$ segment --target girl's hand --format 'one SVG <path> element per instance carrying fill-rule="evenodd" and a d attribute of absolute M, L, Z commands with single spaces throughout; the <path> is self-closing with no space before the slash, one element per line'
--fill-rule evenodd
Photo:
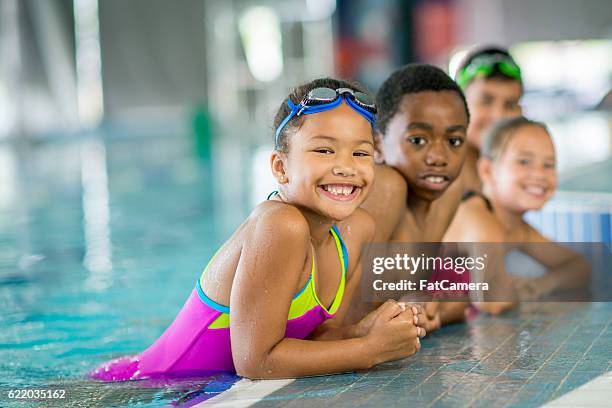
<path fill-rule="evenodd" d="M 426 331 L 422 328 L 417 326 L 418 319 L 417 315 L 418 311 L 416 307 L 411 307 L 407 308 L 403 303 L 399 303 L 393 300 L 389 300 L 369 315 L 364 318 L 364 326 L 370 326 L 365 337 L 369 349 L 373 351 L 374 364 L 407 357 L 415 353 L 420 347 L 420 343 L 419 336 L 424 336 Z"/>
<path fill-rule="evenodd" d="M 382 305 L 368 314 L 357 323 L 355 325 L 349 337 L 363 337 L 367 335 L 376 319 L 382 311 L 386 310 L 387 303 L 396 303 L 401 308 L 402 312 L 409 308 L 415 317 L 414 324 L 423 327 L 419 322 L 422 318 L 423 322 L 425 318 L 418 315 L 422 309 L 418 304 L 410 305 L 404 302 L 397 302 L 391 299 L 386 302 Z"/>

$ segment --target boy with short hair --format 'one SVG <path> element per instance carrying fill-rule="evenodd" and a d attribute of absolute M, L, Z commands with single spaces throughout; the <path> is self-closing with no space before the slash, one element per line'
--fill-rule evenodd
<path fill-rule="evenodd" d="M 464 58 L 455 75 L 455 80 L 463 90 L 471 113 L 471 119 L 467 135 L 468 142 L 466 160 L 460 178 L 460 182 L 453 188 L 458 188 L 462 185 L 464 191 L 480 192 L 481 184 L 476 169 L 476 163 L 480 155 L 480 146 L 483 133 L 499 120 L 521 116 L 522 112 L 520 101 L 523 94 L 523 86 L 520 68 L 506 49 L 495 47 L 481 47 L 475 49 Z"/>
<path fill-rule="evenodd" d="M 421 64 L 410 64 L 395 71 L 382 85 L 377 95 L 377 133 L 375 138 L 377 162 L 373 189 L 369 197 L 362 206 L 372 214 L 376 222 L 375 242 L 440 242 L 453 217 L 460 202 L 462 191 L 455 191 L 446 204 L 438 200 L 460 174 L 465 158 L 469 114 L 467 102 L 461 88 L 442 70 L 431 65 Z M 429 320 L 424 327 L 428 334 L 442 324 L 464 319 L 465 304 L 429 302 L 425 307 Z M 355 305 L 356 310 L 365 306 Z"/>

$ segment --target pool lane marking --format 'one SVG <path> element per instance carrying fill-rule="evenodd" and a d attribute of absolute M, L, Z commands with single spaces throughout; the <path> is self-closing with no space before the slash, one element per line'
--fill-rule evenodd
<path fill-rule="evenodd" d="M 216 396 L 194 406 L 198 408 L 204 408 L 212 406 L 217 407 L 248 407 L 259 402 L 265 397 L 295 381 L 295 379 L 275 380 L 254 380 L 242 379 L 237 382 L 228 390 Z"/>
<path fill-rule="evenodd" d="M 603 374 L 562 396 L 542 406 L 541 408 L 572 408 L 581 406 L 584 407 L 608 407 L 612 398 L 612 371 L 608 371 L 607 373 Z"/>

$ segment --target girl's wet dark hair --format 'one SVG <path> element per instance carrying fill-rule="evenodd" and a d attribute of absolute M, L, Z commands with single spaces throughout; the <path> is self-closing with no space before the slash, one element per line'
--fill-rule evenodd
<path fill-rule="evenodd" d="M 513 118 L 504 119 L 497 122 L 485 133 L 480 150 L 482 156 L 487 158 L 492 161 L 497 160 L 504 152 L 510 141 L 515 134 L 517 130 L 527 126 L 534 126 L 539 127 L 551 135 L 547 127 L 544 123 L 528 119 L 522 116 Z"/>
<path fill-rule="evenodd" d="M 287 103 L 289 99 L 297 106 L 309 92 L 315 88 L 324 87 L 333 89 L 346 88 L 365 93 L 371 94 L 364 86 L 352 81 L 329 78 L 318 78 L 307 83 L 300 85 L 293 89 L 289 95 L 282 102 L 274 118 L 274 132 L 278 128 L 283 120 L 290 114 L 291 110 Z M 304 121 L 304 115 L 299 116 L 294 116 L 285 126 L 280 134 L 276 143 L 275 149 L 287 153 L 289 148 L 289 136 L 298 130 Z"/>

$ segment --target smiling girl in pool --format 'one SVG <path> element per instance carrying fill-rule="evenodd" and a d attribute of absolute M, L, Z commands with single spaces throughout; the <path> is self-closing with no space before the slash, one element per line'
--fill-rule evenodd
<path fill-rule="evenodd" d="M 498 294 L 493 296 L 505 301 L 477 303 L 479 309 L 496 314 L 512 308 L 519 299 L 533 300 L 559 289 L 575 287 L 588 278 L 588 265 L 582 256 L 547 239 L 522 218 L 527 211 L 541 209 L 552 196 L 557 186 L 556 157 L 552 139 L 545 125 L 522 117 L 501 120 L 486 134 L 481 147 L 482 156 L 478 162 L 478 172 L 483 184 L 482 192 L 468 192 L 445 236 L 445 241 L 456 242 L 486 242 L 507 243 L 501 249 L 505 251 L 515 249 L 525 253 L 547 268 L 547 273 L 537 278 L 520 278 L 507 275 L 500 261 L 492 272 L 496 274 L 494 282 Z M 529 245 L 534 243 L 547 243 L 547 245 Z"/>
<path fill-rule="evenodd" d="M 418 310 L 393 301 L 387 302 L 355 325 L 341 326 L 332 319 L 347 302 L 359 280 L 346 275 L 358 270 L 361 243 L 371 241 L 374 229 L 373 219 L 358 206 L 365 200 L 374 178 L 372 131 L 375 125 L 375 108 L 371 98 L 362 88 L 348 82 L 330 79 L 319 79 L 297 88 L 283 102 L 275 118 L 276 147 L 270 158 L 271 170 L 278 183 L 278 194 L 257 206 L 246 220 L 212 258 L 176 319 L 161 337 L 148 349 L 133 357 L 124 357 L 101 366 L 92 373 L 93 378 L 107 381 L 136 379 L 166 375 L 193 375 L 213 371 L 234 371 L 249 378 L 283 378 L 334 373 L 370 367 L 378 363 L 412 355 L 420 346 L 418 335 L 424 335 L 424 330 L 416 326 Z"/>

